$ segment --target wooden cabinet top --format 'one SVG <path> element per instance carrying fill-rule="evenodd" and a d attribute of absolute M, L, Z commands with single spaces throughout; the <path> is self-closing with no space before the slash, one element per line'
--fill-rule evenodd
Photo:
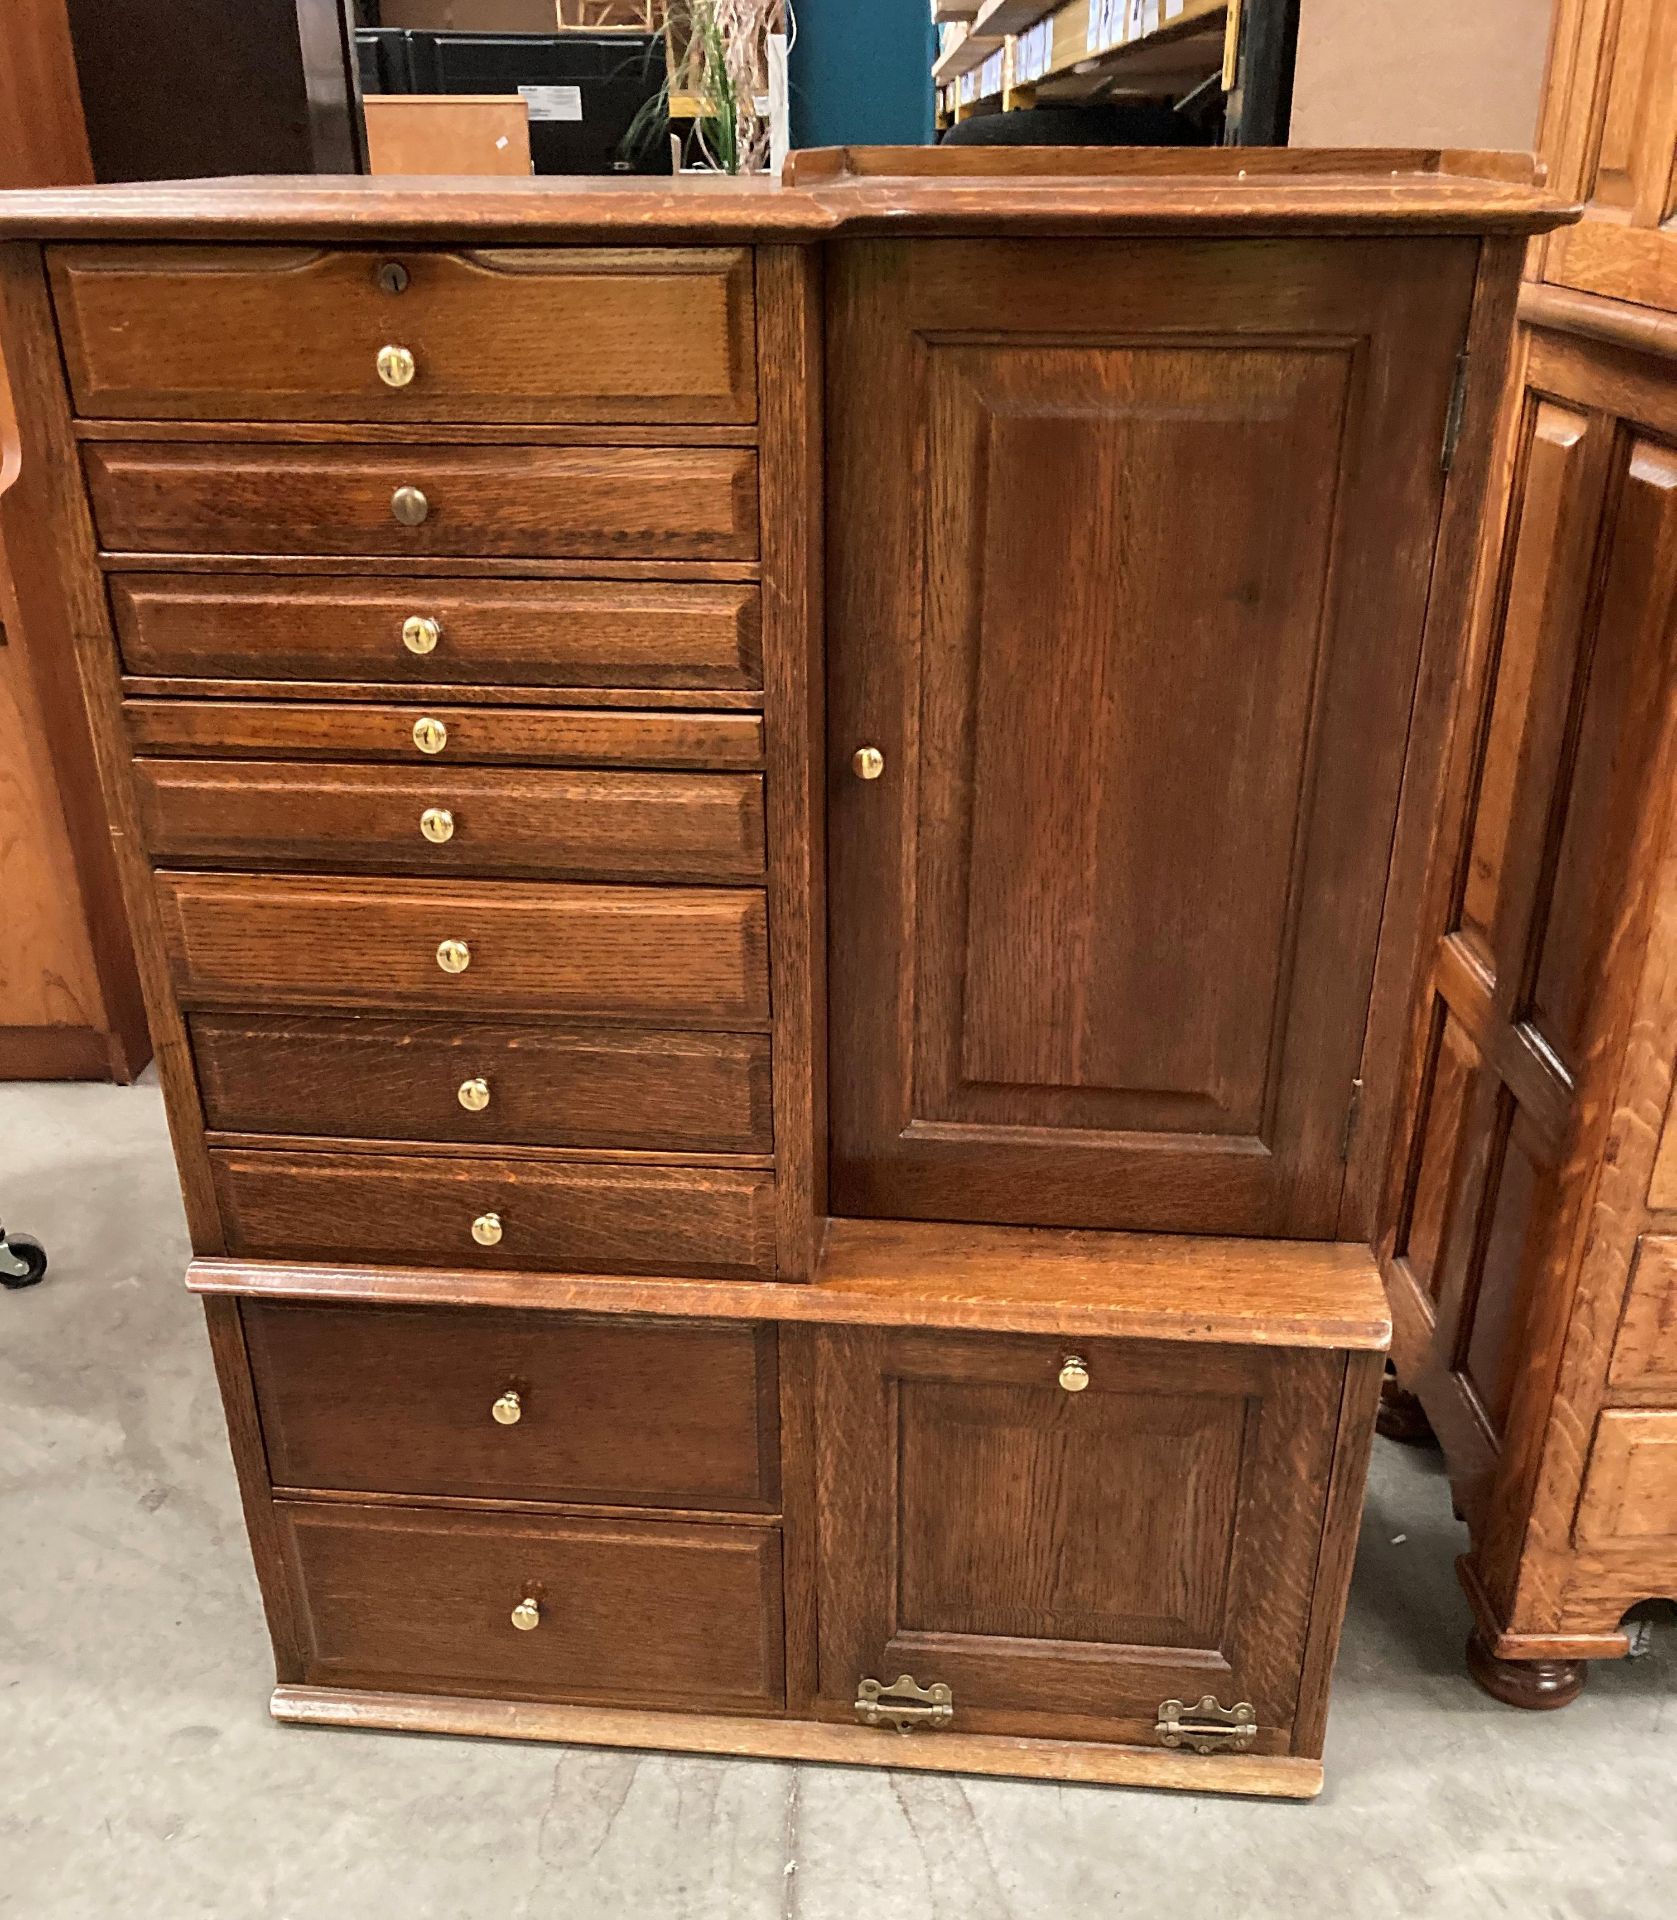
<path fill-rule="evenodd" d="M 0 237 L 170 239 L 263 237 L 308 240 L 472 237 L 504 241 L 812 241 L 845 234 L 916 233 L 1441 232 L 1542 232 L 1577 218 L 1575 209 L 1536 186 L 1530 156 L 1414 150 L 873 148 L 820 150 L 793 155 L 785 182 L 705 176 L 662 181 L 623 176 L 512 179 L 266 176 L 0 194 Z"/>

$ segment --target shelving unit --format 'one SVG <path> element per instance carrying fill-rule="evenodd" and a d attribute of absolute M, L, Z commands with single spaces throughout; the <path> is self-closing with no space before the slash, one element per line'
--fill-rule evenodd
<path fill-rule="evenodd" d="M 968 25 L 949 26 L 932 76 L 938 85 L 940 126 L 979 113 L 1041 103 L 1088 101 L 1132 95 L 1183 97 L 1214 79 L 1236 104 L 1252 99 L 1251 137 L 1271 141 L 1283 135 L 1299 0 L 1223 0 L 979 0 Z M 1257 52 L 1261 69 L 1248 84 L 1241 53 L 1248 39 Z M 953 17 L 950 7 L 939 5 L 934 18 Z"/>

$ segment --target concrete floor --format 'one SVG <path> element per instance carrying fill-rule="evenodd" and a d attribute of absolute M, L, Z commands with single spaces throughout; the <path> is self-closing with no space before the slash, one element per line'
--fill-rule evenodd
<path fill-rule="evenodd" d="M 0 1914 L 26 1920 L 321 1920 L 334 1913 L 421 1920 L 856 1920 L 1065 1920 L 1097 1915 L 1463 1920 L 1607 1920 L 1672 1912 L 1677 1875 L 1677 1630 L 1659 1634 L 1647 1659 L 1599 1668 L 1580 1704 L 1554 1716 L 1519 1715 L 1483 1699 L 1463 1677 L 1458 1655 L 1468 1622 L 1450 1568 L 1461 1541 L 1434 1455 L 1379 1445 L 1328 1742 L 1326 1795 L 1306 1806 L 762 1763 L 283 1729 L 267 1719 L 268 1656 L 197 1305 L 179 1285 L 187 1248 L 156 1090 L 0 1088 L 0 1219 L 47 1240 L 54 1270 L 41 1288 L 0 1296 Z"/>

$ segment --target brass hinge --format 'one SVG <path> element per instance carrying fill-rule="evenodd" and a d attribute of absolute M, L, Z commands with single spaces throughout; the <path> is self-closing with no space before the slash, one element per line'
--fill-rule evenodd
<path fill-rule="evenodd" d="M 1252 1746 L 1258 1730 L 1253 1706 L 1244 1702 L 1225 1708 L 1212 1695 L 1206 1695 L 1190 1710 L 1179 1698 L 1161 1702 L 1156 1732 L 1163 1746 L 1174 1749 L 1186 1747 L 1199 1754 L 1227 1751 L 1245 1752 Z"/>
<path fill-rule="evenodd" d="M 903 1733 L 921 1729 L 935 1729 L 949 1725 L 954 1715 L 952 1689 L 945 1683 L 935 1683 L 928 1688 L 921 1688 L 911 1676 L 904 1674 L 888 1687 L 874 1678 L 864 1677 L 860 1682 L 854 1706 L 857 1716 L 865 1725 L 876 1727 L 888 1725 Z"/>
<path fill-rule="evenodd" d="M 1457 355 L 1453 382 L 1447 410 L 1440 461 L 1442 470 L 1447 474 L 1452 469 L 1460 437 L 1465 411 L 1470 362 L 1470 355 L 1465 351 Z"/>
<path fill-rule="evenodd" d="M 1342 1161 L 1348 1160 L 1357 1119 L 1359 1114 L 1364 1082 L 1359 1076 L 1352 1081 L 1340 1144 L 1340 1157 Z"/>

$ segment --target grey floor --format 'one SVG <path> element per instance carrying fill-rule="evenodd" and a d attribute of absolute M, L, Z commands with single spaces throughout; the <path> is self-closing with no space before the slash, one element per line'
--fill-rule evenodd
<path fill-rule="evenodd" d="M 1460 1540 L 1434 1456 L 1379 1445 L 1338 1680 L 1324 1798 L 1308 1806 L 705 1759 L 282 1729 L 266 1718 L 267 1653 L 197 1307 L 180 1286 L 185 1239 L 156 1089 L 0 1087 L 0 1219 L 48 1241 L 54 1272 L 41 1288 L 0 1295 L 0 1914 L 27 1920 L 310 1920 L 340 1913 L 419 1920 L 628 1920 L 1058 1920 L 1085 1915 L 1249 1917 L 1604 1920 L 1677 1912 L 1677 1628 L 1659 1635 L 1646 1659 L 1598 1669 L 1582 1702 L 1560 1715 L 1520 1716 L 1478 1696 L 1458 1664 L 1466 1620 L 1450 1568 Z"/>

